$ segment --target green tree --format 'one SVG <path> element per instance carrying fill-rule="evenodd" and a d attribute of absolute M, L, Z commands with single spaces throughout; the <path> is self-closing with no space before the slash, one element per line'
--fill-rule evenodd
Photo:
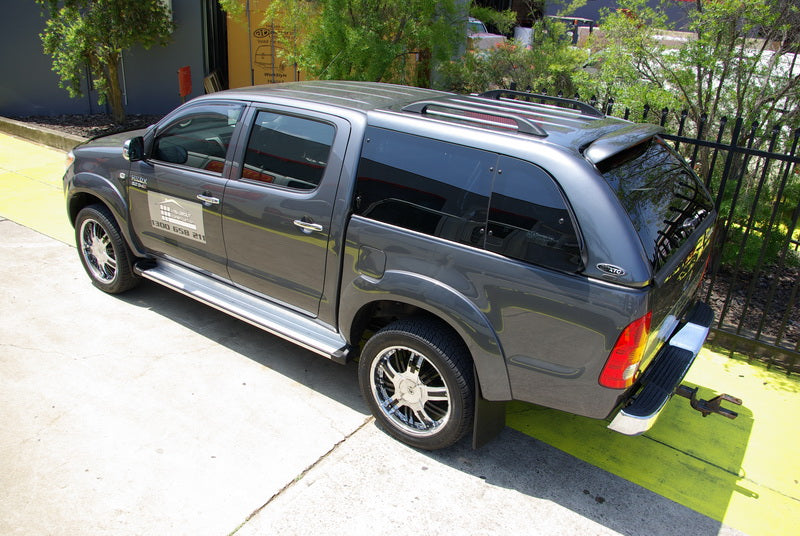
<path fill-rule="evenodd" d="M 500 11 L 471 3 L 469 10 L 469 15 L 477 19 L 494 28 L 501 34 L 509 34 L 512 30 L 517 21 L 517 13 L 511 10 L 506 10 Z"/>
<path fill-rule="evenodd" d="M 567 27 L 562 23 L 549 18 L 542 18 L 533 23 L 533 37 L 530 47 L 513 39 L 490 50 L 469 50 L 463 57 L 443 64 L 441 68 L 446 87 L 461 92 L 480 92 L 490 89 L 515 87 L 520 90 L 530 90 L 537 92 L 562 93 L 566 95 L 575 94 L 577 87 L 573 78 L 581 71 L 587 57 L 587 51 L 571 45 L 571 40 L 566 34 Z"/>
<path fill-rule="evenodd" d="M 666 106 L 677 110 L 688 109 L 690 119 L 697 122 L 704 113 L 712 124 L 724 115 L 744 118 L 748 123 L 766 116 L 775 121 L 791 124 L 800 119 L 800 69 L 796 56 L 800 51 L 800 8 L 794 0 L 699 0 L 685 5 L 686 34 L 671 35 L 664 31 L 678 29 L 667 19 L 666 8 L 675 9 L 675 2 L 664 0 L 654 8 L 648 7 L 647 0 L 620 0 L 618 10 L 606 12 L 597 35 L 591 45 L 593 62 L 598 69 L 586 74 L 581 81 L 584 93 L 592 92 L 602 97 L 613 97 L 631 107 L 639 107 L 646 103 L 654 107 Z"/>
<path fill-rule="evenodd" d="M 99 104 L 109 103 L 114 121 L 123 122 L 125 117 L 119 74 L 122 51 L 138 44 L 148 48 L 153 45 L 166 45 L 170 40 L 173 27 L 168 10 L 162 0 L 35 0 L 47 8 L 49 15 L 44 31 L 40 35 L 45 53 L 52 57 L 53 69 L 60 77 L 60 86 L 68 91 L 73 98 L 83 94 L 81 84 L 85 67 L 89 68 L 99 95 Z"/>
<path fill-rule="evenodd" d="M 449 59 L 466 35 L 464 31 L 465 15 L 459 13 L 455 0 L 436 1 L 432 0 L 274 0 L 267 11 L 265 22 L 277 24 L 283 31 L 277 36 L 286 60 L 296 64 L 312 78 L 377 81 L 429 85 L 430 60 Z M 223 0 L 222 5 L 230 13 L 241 12 L 241 0 Z"/>
<path fill-rule="evenodd" d="M 686 5 L 684 33 L 669 32 L 678 29 L 667 19 L 665 7 L 676 8 L 673 2 L 650 8 L 645 0 L 619 0 L 620 10 L 606 13 L 600 24 L 601 29 L 591 46 L 595 70 L 580 79 L 583 93 L 593 92 L 602 98 L 614 97 L 619 105 L 641 110 L 645 103 L 655 108 L 668 107 L 676 114 L 687 109 L 689 121 L 698 124 L 705 115 L 715 134 L 722 117 L 742 117 L 745 130 L 758 123 L 762 128 L 780 124 L 796 127 L 800 121 L 800 67 L 797 56 L 800 51 L 800 8 L 795 0 L 698 0 Z M 724 245 L 720 258 L 723 264 L 751 268 L 759 257 L 774 258 L 792 231 L 792 211 L 797 205 L 798 180 L 778 164 L 766 169 L 761 159 L 738 156 L 730 160 L 729 179 L 722 185 L 722 169 L 711 156 L 711 148 L 700 147 L 696 167 L 719 198 L 723 224 L 719 237 Z M 773 207 L 782 203 L 787 209 L 776 216 L 784 223 L 767 230 Z M 757 133 L 749 143 L 757 149 L 770 139 Z M 751 230 L 751 221 L 760 222 L 757 230 Z"/>

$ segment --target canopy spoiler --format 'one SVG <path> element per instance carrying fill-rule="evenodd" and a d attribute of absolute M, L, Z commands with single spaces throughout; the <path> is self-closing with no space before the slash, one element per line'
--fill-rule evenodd
<path fill-rule="evenodd" d="M 595 140 L 585 147 L 583 154 L 589 161 L 596 165 L 609 158 L 617 154 L 648 140 L 657 135 L 662 133 L 666 130 L 662 126 L 647 124 L 632 124 L 606 134 Z"/>

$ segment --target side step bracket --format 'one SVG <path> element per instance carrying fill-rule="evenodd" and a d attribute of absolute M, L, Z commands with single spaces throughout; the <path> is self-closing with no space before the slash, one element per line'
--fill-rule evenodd
<path fill-rule="evenodd" d="M 705 417 L 711 414 L 718 414 L 730 419 L 734 419 L 738 417 L 738 413 L 722 407 L 720 402 L 725 401 L 737 405 L 742 405 L 742 400 L 727 394 L 721 394 L 709 400 L 697 399 L 698 388 L 692 388 L 682 384 L 676 390 L 675 394 L 689 399 L 692 408 L 700 412 Z"/>

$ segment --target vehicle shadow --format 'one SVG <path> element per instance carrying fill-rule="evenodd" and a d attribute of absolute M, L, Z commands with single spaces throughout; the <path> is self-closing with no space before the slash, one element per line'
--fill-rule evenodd
<path fill-rule="evenodd" d="M 468 437 L 447 450 L 421 453 L 433 460 L 485 481 L 489 485 L 511 489 L 525 495 L 553 502 L 622 534 L 670 535 L 683 532 L 699 535 L 718 535 L 733 493 L 751 493 L 740 486 L 741 465 L 753 422 L 752 413 L 745 407 L 736 408 L 741 416 L 733 422 L 716 416 L 705 419 L 689 408 L 688 400 L 673 398 L 659 424 L 645 436 L 631 438 L 606 430 L 606 423 L 523 403 L 509 403 L 507 410 L 507 425 L 498 438 L 476 451 Z M 184 326 L 272 370 L 364 415 L 370 413 L 358 390 L 356 363 L 341 366 L 252 326 L 147 280 L 140 287 L 117 298 L 137 307 L 143 307 Z"/>
<path fill-rule="evenodd" d="M 722 523 L 607 470 L 577 458 L 557 448 L 507 426 L 497 439 L 475 452 L 468 441 L 463 441 L 449 449 L 428 454 L 432 459 L 483 480 L 488 484 L 513 490 L 521 494 L 552 502 L 618 533 L 627 535 L 670 536 L 677 534 L 690 534 L 702 536 L 715 536 L 721 533 Z M 736 478 L 732 477 L 726 482 L 714 482 L 714 495 L 719 498 L 736 490 Z M 710 488 L 703 475 L 675 475 L 682 482 L 693 481 L 699 485 L 695 492 L 702 494 Z M 639 458 L 634 464 L 639 471 L 648 472 L 660 459 Z M 609 456 L 628 456 L 628 451 L 609 453 Z M 726 529 L 723 534 L 739 534 L 736 530 Z M 723 507 L 721 500 L 716 506 Z"/>
<path fill-rule="evenodd" d="M 605 421 L 584 418 L 541 407 L 518 403 L 511 404 L 507 413 L 507 422 L 509 426 L 544 441 L 576 456 L 692 508 L 717 520 L 724 519 L 733 495 L 740 494 L 751 497 L 753 493 L 739 485 L 744 476 L 742 467 L 753 426 L 753 412 L 745 406 L 723 405 L 738 412 L 740 416 L 733 421 L 714 414 L 706 418 L 691 408 L 688 399 L 675 396 L 670 400 L 655 426 L 642 436 L 629 437 L 607 430 Z M 706 399 L 714 396 L 714 392 L 700 387 L 698 395 Z M 689 387 L 698 387 L 685 381 Z"/>
<path fill-rule="evenodd" d="M 137 288 L 115 297 L 127 303 L 147 309 L 181 325 L 237 353 L 348 407 L 367 416 L 369 411 L 358 390 L 356 362 L 343 366 L 217 310 L 150 281 L 144 279 Z"/>
<path fill-rule="evenodd" d="M 500 438 L 477 452 L 471 450 L 468 443 L 458 445 L 455 451 L 432 454 L 438 460 L 469 471 L 495 485 L 512 488 L 522 493 L 552 500 L 623 534 L 718 534 L 735 494 L 758 499 L 757 493 L 747 488 L 742 464 L 753 426 L 753 412 L 744 406 L 734 407 L 740 417 L 731 420 L 718 416 L 703 417 L 691 408 L 687 399 L 673 397 L 655 427 L 642 436 L 628 437 L 608 430 L 606 421 L 585 418 L 538 406 L 515 402 L 507 405 L 507 425 Z M 706 398 L 714 395 L 701 387 L 699 395 Z M 622 478 L 613 479 L 609 473 Z"/>

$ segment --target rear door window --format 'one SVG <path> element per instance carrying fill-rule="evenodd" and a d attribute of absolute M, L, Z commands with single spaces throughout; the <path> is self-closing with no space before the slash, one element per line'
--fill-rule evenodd
<path fill-rule="evenodd" d="M 496 154 L 436 140 L 370 127 L 367 131 L 359 167 L 355 203 L 355 214 L 441 238 L 483 248 L 489 195 L 493 171 L 497 161 Z"/>
<path fill-rule="evenodd" d="M 259 111 L 255 119 L 246 150 L 242 179 L 272 184 L 298 190 L 313 190 L 319 185 L 326 167 L 336 130 L 333 125 L 319 121 L 270 111 Z"/>

